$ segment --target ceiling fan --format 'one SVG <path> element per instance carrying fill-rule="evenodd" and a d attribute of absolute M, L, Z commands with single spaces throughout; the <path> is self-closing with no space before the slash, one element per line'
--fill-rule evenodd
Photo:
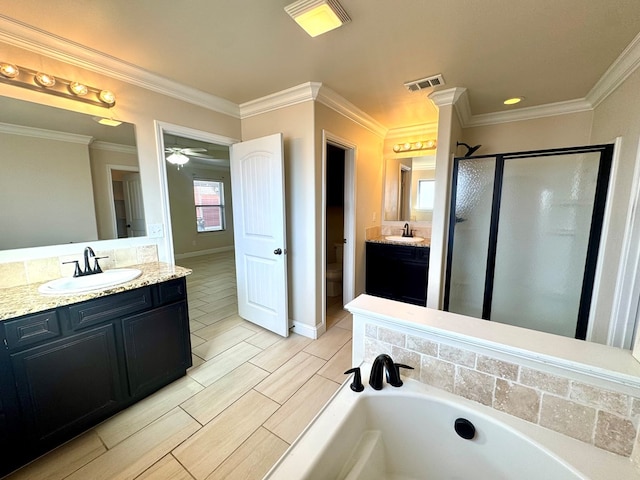
<path fill-rule="evenodd" d="M 197 148 L 173 146 L 165 148 L 166 160 L 170 163 L 177 165 L 179 167 L 185 164 L 189 161 L 189 157 L 209 159 L 214 158 L 204 153 L 207 152 L 207 148 Z"/>

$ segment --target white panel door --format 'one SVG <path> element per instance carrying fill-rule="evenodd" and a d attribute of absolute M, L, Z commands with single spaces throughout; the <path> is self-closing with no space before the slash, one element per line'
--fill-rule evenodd
<path fill-rule="evenodd" d="M 138 237 L 146 235 L 146 228 L 142 192 L 140 173 L 132 173 L 124 176 L 123 177 L 125 212 L 127 224 L 127 237 Z"/>
<path fill-rule="evenodd" d="M 285 337 L 289 334 L 287 302 L 287 272 L 285 231 L 284 176 L 282 133 L 235 144 L 230 148 L 234 222 L 235 253 L 239 315 L 245 319 Z"/>

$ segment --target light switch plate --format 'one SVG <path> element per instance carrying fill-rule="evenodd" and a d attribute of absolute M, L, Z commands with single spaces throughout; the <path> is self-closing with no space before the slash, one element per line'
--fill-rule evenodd
<path fill-rule="evenodd" d="M 147 235 L 152 238 L 159 238 L 163 237 L 163 224 L 150 224 L 148 225 L 147 226 Z"/>

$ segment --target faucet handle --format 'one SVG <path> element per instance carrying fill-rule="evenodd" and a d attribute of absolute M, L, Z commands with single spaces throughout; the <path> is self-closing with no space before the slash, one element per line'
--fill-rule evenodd
<path fill-rule="evenodd" d="M 80 268 L 78 260 L 75 260 L 71 261 L 61 262 L 64 264 L 68 264 L 75 263 L 75 270 L 73 276 L 75 278 L 83 275 L 83 273 Z"/>
<path fill-rule="evenodd" d="M 353 381 L 350 386 L 351 390 L 355 392 L 360 392 L 364 390 L 364 387 L 361 380 L 361 374 L 360 367 L 355 367 L 344 372 L 344 374 L 349 374 L 354 373 Z"/>
<path fill-rule="evenodd" d="M 394 363 L 394 366 L 397 373 L 398 378 L 400 381 L 400 385 L 401 387 L 402 383 L 400 372 L 401 367 L 402 368 L 410 370 L 412 370 L 415 368 L 413 367 L 408 365 L 396 363 Z"/>
<path fill-rule="evenodd" d="M 92 272 L 96 274 L 99 273 L 103 273 L 98 261 L 101 259 L 105 259 L 110 257 L 107 256 L 103 256 L 99 257 L 94 257 L 94 264 Z"/>

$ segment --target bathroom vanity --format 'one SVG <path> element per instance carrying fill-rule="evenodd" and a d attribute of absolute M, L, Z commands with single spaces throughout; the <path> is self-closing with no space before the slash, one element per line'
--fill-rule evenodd
<path fill-rule="evenodd" d="M 372 295 L 408 303 L 424 306 L 426 305 L 427 282 L 429 262 L 429 244 L 422 241 L 410 244 L 401 244 L 381 238 L 367 241 L 366 246 L 366 293 Z"/>
<path fill-rule="evenodd" d="M 0 476 L 18 467 L 75 436 L 182 376 L 191 365 L 190 341 L 185 276 L 189 270 L 163 264 L 141 265 L 143 274 L 140 278 L 111 290 L 68 297 L 37 297 L 30 286 L 8 289 L 0 309 L 0 336 L 2 344 L 0 351 L 0 444 L 3 460 L 0 464 Z M 39 311 L 8 317 L 6 295 L 19 293 L 21 288 L 24 293 L 21 300 L 15 298 L 16 311 L 26 308 Z"/>

